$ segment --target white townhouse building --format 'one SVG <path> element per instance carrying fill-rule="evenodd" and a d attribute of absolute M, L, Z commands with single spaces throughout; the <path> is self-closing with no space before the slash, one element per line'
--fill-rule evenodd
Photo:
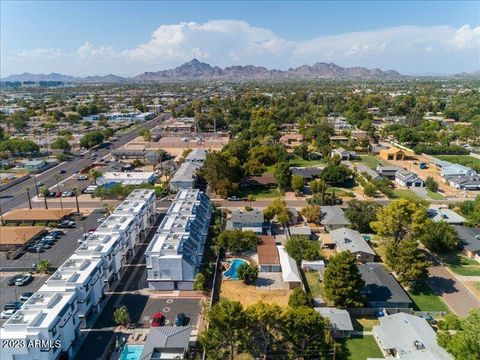
<path fill-rule="evenodd" d="M 192 290 L 194 279 L 199 270 L 202 263 L 205 244 L 207 237 L 211 214 L 211 205 L 209 197 L 199 190 L 192 189 L 180 191 L 168 210 L 166 215 L 159 227 L 156 234 L 150 243 L 146 251 L 147 279 L 150 289 L 159 290 Z"/>
<path fill-rule="evenodd" d="M 126 215 L 118 215 L 114 213 L 103 222 L 100 225 L 95 232 L 95 234 L 120 234 L 124 236 L 127 241 L 128 251 L 128 255 L 133 255 L 135 246 L 140 238 L 140 227 L 136 217 L 132 214 Z"/>
<path fill-rule="evenodd" d="M 101 260 L 97 258 L 89 259 L 78 257 L 75 253 L 61 265 L 57 270 L 38 291 L 49 292 L 56 292 L 69 291 L 76 292 L 79 311 L 79 317 L 82 322 L 82 327 L 86 327 L 86 320 L 89 314 L 100 311 L 100 302 L 106 287 L 104 280 L 104 271 Z"/>
<path fill-rule="evenodd" d="M 126 201 L 146 202 L 146 209 L 148 220 L 148 226 L 154 223 L 156 212 L 156 195 L 155 190 L 145 189 L 136 189 L 131 192 L 124 202 Z"/>
<path fill-rule="evenodd" d="M 101 259 L 104 272 L 104 281 L 106 284 L 108 289 L 111 282 L 121 277 L 120 271 L 126 260 L 126 254 L 128 250 L 127 240 L 123 234 L 118 233 L 104 234 L 94 233 L 86 239 L 86 241 L 77 249 L 75 253 L 78 257 L 95 259 L 96 258 Z"/>
<path fill-rule="evenodd" d="M 57 360 L 63 352 L 72 357 L 72 344 L 80 335 L 80 323 L 76 292 L 48 292 L 38 291 L 9 319 L 3 325 L 0 330 L 0 337 L 2 342 L 1 355 L 1 360 Z"/>

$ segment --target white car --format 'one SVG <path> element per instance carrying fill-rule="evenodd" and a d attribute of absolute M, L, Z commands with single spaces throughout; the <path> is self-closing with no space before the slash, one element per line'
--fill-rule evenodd
<path fill-rule="evenodd" d="M 105 221 L 105 217 L 100 217 L 102 218 L 97 219 L 97 223 L 103 223 Z"/>
<path fill-rule="evenodd" d="M 24 274 L 19 278 L 15 281 L 15 285 L 17 286 L 21 286 L 25 285 L 32 279 L 32 275 L 28 274 Z"/>
<path fill-rule="evenodd" d="M 2 312 L 1 311 L 0 318 L 3 319 L 8 319 L 13 316 L 16 312 L 16 310 L 6 310 Z"/>
<path fill-rule="evenodd" d="M 88 176 L 86 175 L 80 175 L 79 177 L 78 175 L 78 180 L 81 181 L 88 180 Z"/>

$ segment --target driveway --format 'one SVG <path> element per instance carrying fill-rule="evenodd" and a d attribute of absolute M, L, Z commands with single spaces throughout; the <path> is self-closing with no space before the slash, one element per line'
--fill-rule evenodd
<path fill-rule="evenodd" d="M 443 265 L 438 265 L 429 268 L 429 274 L 428 283 L 433 290 L 439 295 L 456 314 L 462 317 L 465 317 L 471 309 L 480 308 L 480 300 L 473 295 L 461 282 L 457 280 L 453 274 L 448 271 Z"/>

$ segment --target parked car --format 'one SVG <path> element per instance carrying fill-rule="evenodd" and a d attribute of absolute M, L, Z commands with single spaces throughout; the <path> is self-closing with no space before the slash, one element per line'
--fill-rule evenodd
<path fill-rule="evenodd" d="M 88 228 L 88 233 L 93 233 L 98 229 L 96 228 L 90 228 L 89 230 Z"/>
<path fill-rule="evenodd" d="M 46 185 L 42 182 L 38 182 L 37 185 L 39 188 L 43 186 L 44 186 Z"/>
<path fill-rule="evenodd" d="M 174 322 L 175 326 L 186 326 L 188 322 L 188 317 L 183 313 L 178 313 L 175 318 Z"/>
<path fill-rule="evenodd" d="M 50 192 L 47 196 L 47 197 L 52 198 L 56 197 L 56 192 Z"/>
<path fill-rule="evenodd" d="M 44 236 L 41 240 L 50 241 L 54 241 L 56 240 L 56 236 L 48 234 L 49 235 Z"/>
<path fill-rule="evenodd" d="M 9 302 L 5 304 L 4 309 L 5 310 L 16 310 L 20 309 L 23 304 L 24 303 L 20 301 L 17 301 L 13 302 Z"/>
<path fill-rule="evenodd" d="M 63 191 L 62 197 L 73 197 L 74 195 L 75 194 L 71 191 L 65 191 L 64 193 Z"/>
<path fill-rule="evenodd" d="M 24 274 L 15 281 L 15 285 L 19 286 L 23 286 L 27 284 L 31 281 L 33 280 L 33 279 L 32 275 L 28 274 Z"/>
<path fill-rule="evenodd" d="M 97 219 L 97 223 L 101 223 L 104 222 L 106 218 L 104 217 L 99 217 L 101 218 Z"/>
<path fill-rule="evenodd" d="M 55 193 L 55 197 L 58 198 L 62 196 L 62 192 L 59 191 Z"/>
<path fill-rule="evenodd" d="M 8 279 L 7 283 L 9 286 L 13 286 L 17 280 L 18 279 L 22 276 L 21 274 L 17 274 L 17 275 L 12 276 L 9 278 Z"/>
<path fill-rule="evenodd" d="M 66 170 L 63 169 L 59 171 L 59 174 L 66 174 Z"/>
<path fill-rule="evenodd" d="M 8 319 L 13 316 L 16 312 L 18 310 L 14 309 L 9 309 L 11 310 L 6 310 L 1 312 L 0 317 L 2 319 Z"/>
<path fill-rule="evenodd" d="M 165 321 L 165 316 L 160 312 L 158 312 L 153 314 L 150 321 L 151 327 L 159 327 L 164 325 Z"/>
<path fill-rule="evenodd" d="M 242 199 L 236 196 L 230 196 L 232 197 L 228 197 L 228 201 L 242 201 Z"/>
<path fill-rule="evenodd" d="M 19 300 L 21 301 L 25 301 L 29 299 L 34 293 L 35 292 L 24 292 L 20 295 Z"/>
<path fill-rule="evenodd" d="M 53 242 L 51 243 L 44 242 L 40 243 L 40 244 L 43 249 L 48 249 L 52 248 Z"/>
<path fill-rule="evenodd" d="M 58 226 L 60 228 L 74 228 L 76 225 L 74 221 L 68 220 L 64 220 L 60 222 Z"/>
<path fill-rule="evenodd" d="M 88 180 L 88 176 L 86 175 L 80 175 L 78 178 L 79 182 L 80 181 Z"/>
<path fill-rule="evenodd" d="M 57 238 L 65 234 L 65 232 L 60 230 L 54 230 L 48 233 L 55 236 L 57 237 Z"/>

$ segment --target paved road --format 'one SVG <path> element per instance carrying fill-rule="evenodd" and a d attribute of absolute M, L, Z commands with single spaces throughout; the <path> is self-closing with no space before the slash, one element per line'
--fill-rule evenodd
<path fill-rule="evenodd" d="M 12 209 L 26 205 L 28 203 L 27 194 L 24 187 L 31 186 L 31 196 L 36 195 L 35 182 L 33 177 L 32 177 L 2 192 L 2 198 L 0 198 L 1 211 L 4 213 Z M 68 178 L 76 172 L 91 164 L 93 161 L 88 154 L 82 157 L 66 162 L 60 164 L 40 174 L 36 175 L 36 179 L 37 183 L 44 183 L 48 188 L 56 185 L 55 175 L 61 170 L 65 170 L 67 172 L 61 176 Z M 98 149 L 98 159 L 107 155 L 114 149 L 122 146 L 134 139 L 137 135 L 138 129 L 134 129 L 121 136 L 113 144 L 111 149 Z M 144 127 L 151 128 L 170 118 L 171 114 L 167 113 L 160 116 L 143 124 Z"/>
<path fill-rule="evenodd" d="M 476 297 L 458 280 L 455 277 L 448 269 L 441 265 L 431 266 L 429 273 L 428 283 L 433 290 L 441 297 L 456 314 L 462 317 L 466 316 L 471 309 L 480 308 L 480 300 Z"/>

